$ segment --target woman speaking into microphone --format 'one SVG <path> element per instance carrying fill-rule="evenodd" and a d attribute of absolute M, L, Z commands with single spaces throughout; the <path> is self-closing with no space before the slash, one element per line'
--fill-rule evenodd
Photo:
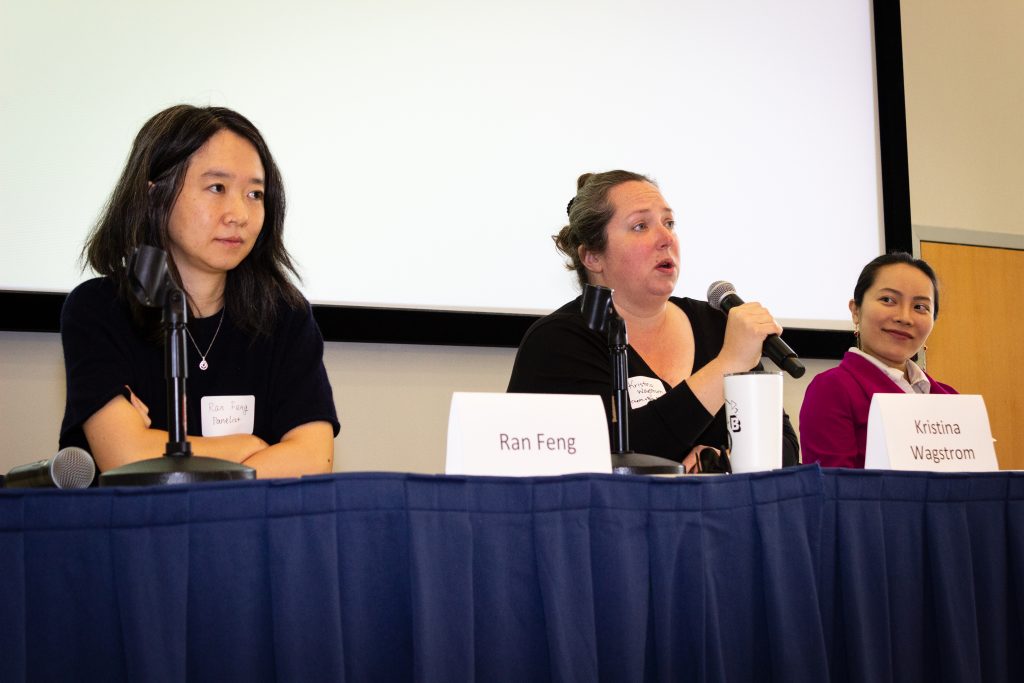
<path fill-rule="evenodd" d="M 569 221 L 553 239 L 579 278 L 580 285 L 600 285 L 614 290 L 613 306 L 625 322 L 630 344 L 627 350 L 630 411 L 630 440 L 633 450 L 674 460 L 691 469 L 698 450 L 705 447 L 724 448 L 728 441 L 724 407 L 723 380 L 726 374 L 748 371 L 758 366 L 765 337 L 782 331 L 767 309 L 755 302 L 734 307 L 727 317 L 703 301 L 671 296 L 679 276 L 680 254 L 673 213 L 654 181 L 636 173 L 619 170 L 579 176 L 577 191 L 567 207 Z M 539 320 L 526 332 L 518 350 L 508 388 L 509 392 L 599 394 L 608 412 L 613 389 L 607 342 L 603 335 L 588 328 L 582 314 L 580 297 Z M 799 463 L 798 441 L 787 416 L 783 415 L 783 465 Z"/>

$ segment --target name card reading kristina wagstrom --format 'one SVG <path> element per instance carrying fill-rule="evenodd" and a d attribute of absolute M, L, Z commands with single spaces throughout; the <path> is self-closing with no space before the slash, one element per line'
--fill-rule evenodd
<path fill-rule="evenodd" d="M 968 472 L 995 471 L 999 469 L 994 449 L 987 413 L 982 396 L 977 395 L 874 394 L 870 408 L 864 468 L 945 472 Z"/>
<path fill-rule="evenodd" d="M 608 427 L 600 398 L 594 395 L 516 394 L 455 392 L 452 397 L 449 420 L 445 473 L 454 475 L 541 476 L 588 472 L 611 473 Z"/>

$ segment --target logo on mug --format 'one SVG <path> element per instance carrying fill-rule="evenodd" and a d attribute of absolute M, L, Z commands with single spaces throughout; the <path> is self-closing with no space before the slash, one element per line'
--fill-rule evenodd
<path fill-rule="evenodd" d="M 741 422 L 737 414 L 738 410 L 738 406 L 735 401 L 726 400 L 729 409 L 727 412 L 729 423 L 729 431 L 732 432 L 737 433 L 741 431 Z"/>

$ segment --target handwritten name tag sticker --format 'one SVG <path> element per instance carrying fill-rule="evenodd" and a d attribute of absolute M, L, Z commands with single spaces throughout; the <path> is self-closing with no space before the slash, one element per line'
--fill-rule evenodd
<path fill-rule="evenodd" d="M 201 413 L 202 435 L 206 437 L 239 434 L 252 434 L 254 428 L 255 396 L 204 396 L 201 400 Z"/>
<path fill-rule="evenodd" d="M 870 408 L 864 468 L 948 472 L 966 472 L 995 471 L 999 469 L 984 400 L 978 395 L 874 394 Z"/>
<path fill-rule="evenodd" d="M 631 406 L 634 410 L 642 407 L 651 401 L 660 397 L 666 393 L 664 386 L 660 380 L 653 378 L 642 376 L 636 376 L 628 378 L 628 390 Z"/>
<path fill-rule="evenodd" d="M 455 392 L 452 397 L 449 420 L 445 473 L 450 474 L 505 476 L 539 476 L 586 472 L 611 473 L 611 464 L 608 427 L 600 397 L 593 395 L 517 394 Z"/>

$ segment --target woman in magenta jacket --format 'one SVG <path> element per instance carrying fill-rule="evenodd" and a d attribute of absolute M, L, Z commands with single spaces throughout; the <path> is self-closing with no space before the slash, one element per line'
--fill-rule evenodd
<path fill-rule="evenodd" d="M 862 270 L 849 305 L 858 345 L 846 352 L 839 366 L 819 374 L 807 387 L 800 414 L 800 437 L 804 463 L 819 462 L 822 466 L 864 468 L 868 413 L 874 393 L 914 393 L 951 394 L 957 391 L 929 377 L 913 360 L 928 338 L 938 313 L 939 295 L 937 279 L 933 269 L 924 261 L 902 252 L 877 257 Z"/>

